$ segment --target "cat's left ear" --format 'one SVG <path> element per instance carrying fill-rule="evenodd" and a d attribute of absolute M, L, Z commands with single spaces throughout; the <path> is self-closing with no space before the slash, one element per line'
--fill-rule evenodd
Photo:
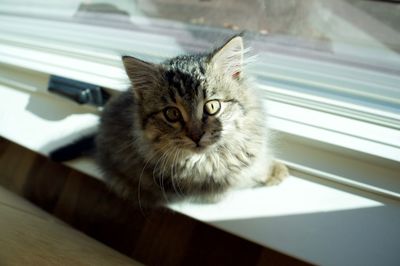
<path fill-rule="evenodd" d="M 243 40 L 241 36 L 236 35 L 230 39 L 223 45 L 217 49 L 211 54 L 211 58 L 209 62 L 215 70 L 221 73 L 230 77 L 235 80 L 239 80 L 242 76 L 243 64 L 243 57 L 244 51 L 243 44 Z"/>
<path fill-rule="evenodd" d="M 150 91 L 154 90 L 157 86 L 161 76 L 159 67 L 157 65 L 147 62 L 141 60 L 130 56 L 122 56 L 122 60 L 127 74 L 133 86 L 132 85 L 135 95 L 141 99 Z"/>

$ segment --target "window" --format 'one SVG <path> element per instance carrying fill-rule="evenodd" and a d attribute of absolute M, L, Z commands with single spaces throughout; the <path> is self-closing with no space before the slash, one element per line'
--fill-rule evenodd
<path fill-rule="evenodd" d="M 134 52 L 147 58 L 155 60 L 171 56 L 185 50 L 198 51 L 208 47 L 218 39 L 223 39 L 235 32 L 248 31 L 247 40 L 259 58 L 254 70 L 264 86 L 272 86 L 282 89 L 279 93 L 287 96 L 294 91 L 306 98 L 306 94 L 330 99 L 335 102 L 335 112 L 345 109 L 342 113 L 398 128 L 399 110 L 398 70 L 400 65 L 400 34 L 398 28 L 400 21 L 398 14 L 400 6 L 392 1 L 371 1 L 361 0 L 341 1 L 295 0 L 282 2 L 278 0 L 252 1 L 248 2 L 234 1 L 228 6 L 224 0 L 183 1 L 167 0 L 140 1 L 72 1 L 55 3 L 46 1 L 20 1 L 20 6 L 14 1 L 3 1 L 1 5 L 5 30 L 11 21 L 7 19 L 8 15 L 17 15 L 25 18 L 27 22 L 40 18 L 38 22 L 58 21 L 53 26 L 43 27 L 43 31 L 35 34 L 30 33 L 30 37 L 39 37 L 47 36 L 55 30 L 50 39 L 58 43 L 74 42 L 76 47 L 84 45 L 87 50 L 100 50 L 104 52 Z M 104 42 L 98 35 L 99 28 L 83 27 L 81 36 L 76 32 L 63 36 L 64 31 L 70 22 L 76 30 L 81 24 L 116 29 L 120 31 L 109 31 Z M 155 43 L 143 50 L 143 45 L 156 40 L 166 48 L 159 50 Z M 24 8 L 26 3 L 30 5 L 30 9 Z M 374 116 L 378 110 L 378 116 Z"/>

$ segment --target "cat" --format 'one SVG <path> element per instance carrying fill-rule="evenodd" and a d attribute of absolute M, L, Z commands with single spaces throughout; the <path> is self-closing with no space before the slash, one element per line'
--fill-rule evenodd
<path fill-rule="evenodd" d="M 102 112 L 100 125 L 96 136 L 90 136 L 52 153 L 51 157 L 56 160 L 72 159 L 78 153 L 79 147 L 95 150 L 95 158 L 108 184 L 119 196 L 141 207 L 151 207 L 160 206 L 166 203 L 184 199 L 212 202 L 219 200 L 229 189 L 279 183 L 288 173 L 287 167 L 273 159 L 270 143 L 270 135 L 266 123 L 266 115 L 261 102 L 254 89 L 254 85 L 246 78 L 243 61 L 244 55 L 243 40 L 240 35 L 235 35 L 221 46 L 210 53 L 178 56 L 158 64 L 149 63 L 130 56 L 122 56 L 123 64 L 132 85 L 130 89 L 111 99 Z"/>

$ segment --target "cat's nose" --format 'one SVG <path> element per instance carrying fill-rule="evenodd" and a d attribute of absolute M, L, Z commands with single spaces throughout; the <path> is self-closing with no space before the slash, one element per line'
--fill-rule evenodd
<path fill-rule="evenodd" d="M 205 132 L 201 130 L 192 130 L 187 132 L 187 136 L 191 139 L 198 145 L 201 139 Z"/>

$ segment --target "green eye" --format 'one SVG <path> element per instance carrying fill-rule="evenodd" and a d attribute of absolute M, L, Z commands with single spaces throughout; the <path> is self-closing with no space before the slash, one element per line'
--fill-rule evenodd
<path fill-rule="evenodd" d="M 209 115 L 215 115 L 219 112 L 221 108 L 221 104 L 219 100 L 211 100 L 207 102 L 206 102 L 204 106 L 204 111 Z"/>
<path fill-rule="evenodd" d="M 163 112 L 165 117 L 169 122 L 174 123 L 180 120 L 181 118 L 181 114 L 178 108 L 174 107 L 166 107 Z"/>

